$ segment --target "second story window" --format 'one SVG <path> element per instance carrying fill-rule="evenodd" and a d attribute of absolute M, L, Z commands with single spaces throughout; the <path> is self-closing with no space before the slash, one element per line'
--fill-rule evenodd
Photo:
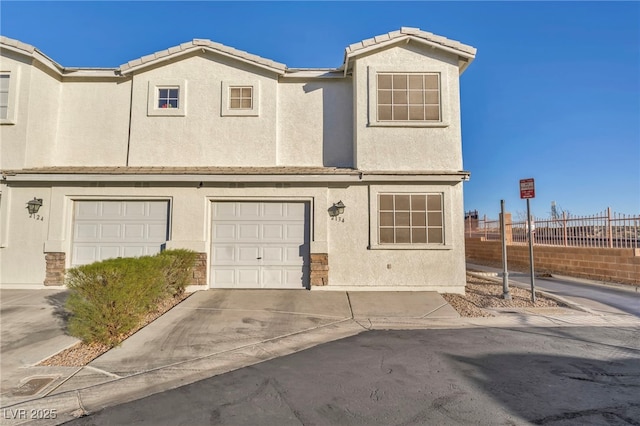
<path fill-rule="evenodd" d="M 440 77 L 438 73 L 377 73 L 377 115 L 378 121 L 404 122 L 438 122 L 442 120 L 441 111 Z"/>
<path fill-rule="evenodd" d="M 5 120 L 8 118 L 9 102 L 9 93 L 10 73 L 1 73 L 0 76 L 0 119 Z"/>
<path fill-rule="evenodd" d="M 251 110 L 253 107 L 253 89 L 250 85 L 245 87 L 229 87 L 229 109 L 234 110 Z"/>
<path fill-rule="evenodd" d="M 187 112 L 187 81 L 179 79 L 155 79 L 148 82 L 147 116 L 160 116 L 179 117 L 186 116 Z"/>
<path fill-rule="evenodd" d="M 179 108 L 179 87 L 168 87 L 166 88 L 158 88 L 158 108 Z"/>

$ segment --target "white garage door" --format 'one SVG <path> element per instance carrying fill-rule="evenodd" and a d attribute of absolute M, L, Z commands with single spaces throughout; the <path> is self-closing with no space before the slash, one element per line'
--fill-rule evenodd
<path fill-rule="evenodd" d="M 309 208 L 307 203 L 299 202 L 213 202 L 211 272 L 211 288 L 307 288 L 309 279 Z"/>
<path fill-rule="evenodd" d="M 74 211 L 72 266 L 82 265 L 109 258 L 124 257 L 131 257 L 156 254 L 167 240 L 168 234 L 168 220 L 169 206 L 168 201 L 76 201 Z"/>

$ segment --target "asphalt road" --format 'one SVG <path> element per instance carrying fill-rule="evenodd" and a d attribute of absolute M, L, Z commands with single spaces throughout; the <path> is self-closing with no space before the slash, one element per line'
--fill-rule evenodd
<path fill-rule="evenodd" d="M 569 327 L 565 328 L 480 328 L 397 331 L 372 331 L 259 364 L 114 407 L 73 421 L 71 425 L 422 425 L 506 425 L 535 424 L 552 425 L 595 424 L 640 425 L 640 332 L 638 328 Z"/>

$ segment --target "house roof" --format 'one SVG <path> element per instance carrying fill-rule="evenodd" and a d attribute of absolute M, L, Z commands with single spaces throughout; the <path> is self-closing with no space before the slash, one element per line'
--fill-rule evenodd
<path fill-rule="evenodd" d="M 188 42 L 135 59 L 124 64 L 119 67 L 119 71 L 123 74 L 129 73 L 144 67 L 198 50 L 213 52 L 273 71 L 279 74 L 283 74 L 287 68 L 285 64 L 280 63 L 240 50 L 206 39 L 195 39 L 190 42 Z"/>
<path fill-rule="evenodd" d="M 349 45 L 345 50 L 344 62 L 342 68 L 346 71 L 348 68 L 350 59 L 369 52 L 403 42 L 409 41 L 413 41 L 446 51 L 457 55 L 462 60 L 459 60 L 460 73 L 462 73 L 475 57 L 477 49 L 473 47 L 454 40 L 415 28 L 411 27 L 401 27 L 401 29 L 377 36 Z"/>
<path fill-rule="evenodd" d="M 466 68 L 475 57 L 476 49 L 472 47 L 453 40 L 424 31 L 417 28 L 403 27 L 398 30 L 377 36 L 352 44 L 345 48 L 344 62 L 340 68 L 289 68 L 284 64 L 240 50 L 206 39 L 197 39 L 132 60 L 115 68 L 86 68 L 64 67 L 57 63 L 33 46 L 4 36 L 0 36 L 0 44 L 3 49 L 15 51 L 35 58 L 61 75 L 82 77 L 93 76 L 111 76 L 124 75 L 200 50 L 204 52 L 211 52 L 235 59 L 288 77 L 313 78 L 335 78 L 339 72 L 346 74 L 350 61 L 359 55 L 385 48 L 406 41 L 413 41 L 446 51 L 458 55 L 460 72 Z"/>

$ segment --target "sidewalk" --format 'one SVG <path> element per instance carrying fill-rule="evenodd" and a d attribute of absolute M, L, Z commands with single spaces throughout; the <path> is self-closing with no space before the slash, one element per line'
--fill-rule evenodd
<path fill-rule="evenodd" d="M 50 290 L 2 290 L 2 424 L 24 424 L 32 421 L 38 425 L 59 424 L 84 414 L 167 390 L 213 376 L 374 329 L 406 329 L 480 327 L 581 326 L 590 325 L 613 326 L 640 326 L 640 319 L 626 315 L 594 316 L 577 310 L 572 316 L 525 312 L 490 318 L 461 318 L 437 292 L 319 292 L 264 290 L 213 290 L 197 292 L 163 316 L 128 339 L 119 347 L 111 350 L 84 367 L 36 367 L 38 362 L 74 344 L 76 340 L 64 334 L 58 308 L 65 294 Z M 31 418 L 32 413 L 43 415 L 49 413 L 49 419 Z"/>

